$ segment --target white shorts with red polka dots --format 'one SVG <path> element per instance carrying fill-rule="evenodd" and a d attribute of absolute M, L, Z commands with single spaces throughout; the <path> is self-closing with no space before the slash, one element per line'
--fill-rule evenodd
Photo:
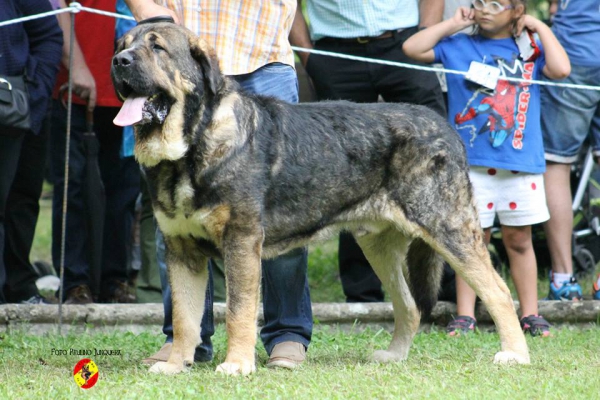
<path fill-rule="evenodd" d="M 550 217 L 546 202 L 543 175 L 483 167 L 471 166 L 470 171 L 470 179 L 472 183 L 480 217 L 482 228 L 487 228 L 493 225 L 495 215 L 497 212 L 500 224 L 508 226 L 526 226 L 547 221 Z"/>

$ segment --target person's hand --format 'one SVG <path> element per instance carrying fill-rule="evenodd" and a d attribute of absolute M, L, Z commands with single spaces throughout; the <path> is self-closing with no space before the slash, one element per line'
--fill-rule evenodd
<path fill-rule="evenodd" d="M 543 22 L 530 15 L 524 15 L 520 17 L 515 26 L 515 34 L 518 38 L 525 28 L 534 33 L 537 33 L 540 25 L 545 25 Z"/>
<path fill-rule="evenodd" d="M 456 11 L 454 17 L 453 15 L 452 20 L 458 29 L 461 30 L 471 26 L 475 24 L 474 16 L 475 14 L 475 10 L 471 8 L 465 7 L 459 7 Z"/>
<path fill-rule="evenodd" d="M 97 94 L 95 80 L 86 64 L 78 67 L 74 66 L 72 73 L 72 81 L 73 93 L 82 99 L 87 101 L 87 109 L 92 112 L 95 107 Z"/>
<path fill-rule="evenodd" d="M 134 17 L 137 22 L 150 18 L 159 16 L 163 16 L 167 15 L 172 17 L 177 24 L 181 24 L 182 21 L 179 15 L 170 9 L 154 3 L 152 0 L 140 3 L 139 5 L 130 8 Z"/>

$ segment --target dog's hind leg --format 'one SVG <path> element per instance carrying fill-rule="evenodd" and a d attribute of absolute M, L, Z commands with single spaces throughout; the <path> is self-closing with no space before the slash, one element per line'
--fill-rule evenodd
<path fill-rule="evenodd" d="M 420 315 L 404 275 L 406 271 L 406 255 L 410 239 L 394 228 L 390 228 L 378 234 L 368 235 L 356 238 L 357 242 L 382 283 L 386 291 L 390 296 L 393 305 L 394 319 L 394 333 L 388 349 L 375 351 L 372 359 L 377 362 L 390 362 L 406 360 L 411 344 L 420 324 Z"/>
<path fill-rule="evenodd" d="M 467 209 L 463 209 L 459 214 L 459 219 L 446 216 L 442 225 L 428 231 L 422 229 L 423 239 L 440 254 L 463 279 L 471 286 L 482 301 L 493 319 L 499 332 L 502 351 L 496 354 L 494 363 L 515 363 L 526 364 L 530 362 L 527 344 L 518 320 L 510 292 L 506 284 L 494 269 L 492 265 L 488 249 L 483 240 L 483 235 L 474 205 Z M 433 216 L 439 219 L 445 217 L 439 216 Z"/>
<path fill-rule="evenodd" d="M 226 274 L 227 298 L 226 327 L 228 338 L 228 346 L 226 360 L 217 367 L 217 372 L 233 375 L 246 375 L 255 371 L 255 349 L 257 333 L 257 314 L 259 299 L 261 271 L 261 256 L 263 235 L 261 229 L 260 233 L 248 234 L 248 228 L 239 229 L 227 229 L 223 241 L 223 252 Z M 245 235 L 238 233 L 245 230 Z"/>
<path fill-rule="evenodd" d="M 150 372 L 168 374 L 174 374 L 183 371 L 185 367 L 189 367 L 193 364 L 195 348 L 200 343 L 200 323 L 204 310 L 206 287 L 208 280 L 207 258 L 198 251 L 193 240 L 188 239 L 172 238 L 165 237 L 167 266 L 172 293 L 173 319 L 173 344 L 171 353 L 167 362 L 158 362 L 151 367 Z"/>

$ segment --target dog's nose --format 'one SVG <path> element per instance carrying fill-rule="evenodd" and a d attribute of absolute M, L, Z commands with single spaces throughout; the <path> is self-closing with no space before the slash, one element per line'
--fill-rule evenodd
<path fill-rule="evenodd" d="M 112 62 L 114 67 L 129 67 L 134 61 L 133 55 L 129 51 L 125 51 L 117 54 L 113 57 L 113 61 Z"/>

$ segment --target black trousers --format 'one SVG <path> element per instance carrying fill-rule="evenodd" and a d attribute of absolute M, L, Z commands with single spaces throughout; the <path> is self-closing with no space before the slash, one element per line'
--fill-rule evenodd
<path fill-rule="evenodd" d="M 361 103 L 376 103 L 380 97 L 387 102 L 403 102 L 427 106 L 445 117 L 446 108 L 437 76 L 432 72 L 408 69 L 312 54 L 308 58 L 306 70 L 312 80 L 318 100 L 348 100 Z M 341 233 L 339 244 L 339 265 L 341 281 L 347 302 L 375 302 L 385 300 L 381 284 L 353 237 L 349 234 Z M 391 38 L 373 40 L 366 43 L 352 42 L 330 38 L 326 38 L 316 42 L 314 48 L 318 50 L 391 61 L 424 65 L 408 58 L 402 51 L 402 43 L 418 30 L 414 27 L 393 34 Z"/>
<path fill-rule="evenodd" d="M 16 172 L 9 194 L 6 205 L 5 226 L 5 241 L 4 258 L 7 274 L 7 279 L 4 289 L 7 302 L 18 302 L 26 300 L 39 293 L 35 283 L 38 277 L 30 262 L 30 253 L 33 241 L 39 213 L 39 200 L 41 195 L 44 178 L 48 141 L 48 119 L 37 136 L 28 132 L 24 137 Z"/>
<path fill-rule="evenodd" d="M 106 197 L 106 209 L 103 221 L 103 230 L 101 297 L 110 297 L 115 290 L 117 282 L 126 282 L 128 278 L 128 244 L 131 239 L 132 226 L 136 199 L 140 191 L 140 173 L 138 165 L 133 157 L 121 158 L 122 128 L 115 126 L 112 121 L 118 112 L 118 107 L 96 107 L 94 111 L 94 129 L 100 145 L 98 162 Z M 87 229 L 89 214 L 96 211 L 88 208 L 85 199 L 85 169 L 86 159 L 83 137 L 86 130 L 85 105 L 73 105 L 72 112 L 71 138 L 69 158 L 69 184 L 67 198 L 68 206 L 65 239 L 65 253 L 64 296 L 71 289 L 79 285 L 90 285 L 90 264 L 89 260 L 90 246 L 89 233 Z M 57 271 L 60 265 L 62 222 L 62 209 L 64 185 L 64 171 L 67 112 L 58 101 L 52 100 L 51 164 L 54 186 L 52 225 L 52 252 L 53 262 Z"/>

